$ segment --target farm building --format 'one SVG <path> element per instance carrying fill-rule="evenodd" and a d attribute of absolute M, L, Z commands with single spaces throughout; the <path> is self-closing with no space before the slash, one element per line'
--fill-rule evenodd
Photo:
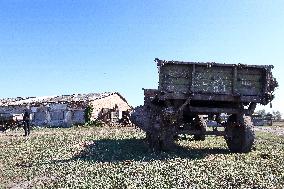
<path fill-rule="evenodd" d="M 34 97 L 20 98 L 22 97 L 4 99 L 0 100 L 0 113 L 22 114 L 27 107 L 29 107 L 31 114 L 31 123 L 38 126 L 64 126 L 68 127 L 74 124 L 83 124 L 85 121 L 84 113 L 87 106 L 89 106 L 93 108 L 91 120 L 101 119 L 107 122 L 117 122 L 122 116 L 124 112 L 129 112 L 132 107 L 127 103 L 126 99 L 117 92 L 112 93 L 108 92 L 104 93 L 76 94 L 70 95 L 52 96 L 38 97 Z"/>

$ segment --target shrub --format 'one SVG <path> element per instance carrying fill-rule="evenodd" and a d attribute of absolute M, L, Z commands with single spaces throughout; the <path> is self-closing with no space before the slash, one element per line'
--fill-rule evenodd
<path fill-rule="evenodd" d="M 92 113 L 93 111 L 93 107 L 89 105 L 88 105 L 85 110 L 84 113 L 84 115 L 85 123 L 89 123 L 91 120 Z"/>

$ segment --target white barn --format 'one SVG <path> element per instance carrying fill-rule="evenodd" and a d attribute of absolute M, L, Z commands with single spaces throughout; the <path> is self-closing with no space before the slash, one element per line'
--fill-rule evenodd
<path fill-rule="evenodd" d="M 27 105 L 31 111 L 31 120 L 32 124 L 39 126 L 64 126 L 68 127 L 74 124 L 84 124 L 85 120 L 84 116 L 84 112 L 87 106 L 91 106 L 93 110 L 91 119 L 93 120 L 97 119 L 101 114 L 102 116 L 102 111 L 107 109 L 111 110 L 115 109 L 118 113 L 118 117 L 121 117 L 122 112 L 131 110 L 132 108 L 121 94 L 117 92 L 108 92 L 104 93 L 76 94 L 70 95 L 52 96 L 40 97 L 14 98 L 4 99 L 0 100 L 0 113 L 22 114 Z"/>

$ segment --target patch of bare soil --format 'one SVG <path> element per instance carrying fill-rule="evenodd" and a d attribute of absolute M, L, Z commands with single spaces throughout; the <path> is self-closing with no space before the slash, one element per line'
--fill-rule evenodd
<path fill-rule="evenodd" d="M 20 181 L 16 183 L 10 183 L 8 186 L 8 188 L 15 189 L 21 189 L 32 188 L 32 187 L 37 185 L 39 184 L 43 185 L 43 184 L 51 181 L 55 179 L 53 177 L 49 178 L 49 177 L 44 176 L 42 177 L 36 177 L 29 181 Z"/>
<path fill-rule="evenodd" d="M 267 132 L 281 136 L 284 136 L 284 127 L 280 126 L 282 127 L 278 126 L 257 126 L 259 127 L 254 127 L 255 132 L 256 131 L 260 131 Z"/>

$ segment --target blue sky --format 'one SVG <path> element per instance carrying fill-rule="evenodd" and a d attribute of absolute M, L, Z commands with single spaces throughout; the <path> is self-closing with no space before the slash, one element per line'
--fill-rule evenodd
<path fill-rule="evenodd" d="M 281 110 L 284 114 L 284 104 L 281 97 L 283 93 L 284 77 L 281 73 L 284 67 L 282 62 L 284 58 L 284 0 L 265 1 L 257 0 L 222 1 L 212 0 L 205 1 L 157 0 L 107 0 L 103 1 L 97 0 L 59 0 L 0 0 L 0 59 L 1 71 L 0 78 L 1 98 L 23 96 L 38 96 L 109 91 L 119 91 L 128 99 L 129 103 L 135 106 L 143 103 L 143 93 L 141 88 L 156 88 L 158 84 L 157 68 L 153 60 L 157 57 L 161 59 L 192 61 L 209 61 L 231 63 L 258 64 L 271 64 L 275 65 L 274 74 L 279 82 L 280 86 L 276 93 L 276 98 L 273 104 L 275 109 Z"/>

